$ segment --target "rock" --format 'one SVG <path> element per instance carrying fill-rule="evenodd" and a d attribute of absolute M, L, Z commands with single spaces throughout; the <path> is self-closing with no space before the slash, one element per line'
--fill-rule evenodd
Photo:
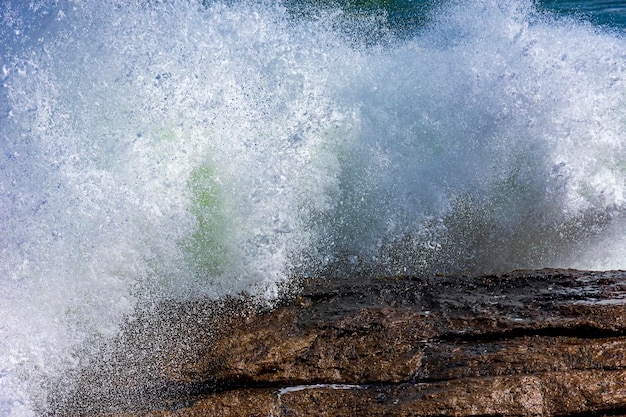
<path fill-rule="evenodd" d="M 56 415 L 163 416 L 569 416 L 596 415 L 626 416 L 626 271 L 590 272 L 567 270 L 543 270 L 484 276 L 362 278 L 303 282 L 297 297 L 272 310 L 264 310 L 247 300 L 168 302 L 128 323 L 123 337 L 107 349 L 76 378 L 79 384 L 53 402 Z"/>

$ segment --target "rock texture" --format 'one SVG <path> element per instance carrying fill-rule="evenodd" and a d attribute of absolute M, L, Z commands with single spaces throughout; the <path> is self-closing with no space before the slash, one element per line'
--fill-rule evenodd
<path fill-rule="evenodd" d="M 165 303 L 129 322 L 123 337 L 107 348 L 76 378 L 80 383 L 51 400 L 56 415 L 159 416 L 617 416 L 626 416 L 626 272 L 587 272 L 568 270 L 542 270 L 487 276 L 361 278 L 350 280 L 316 280 L 303 283 L 298 295 L 275 309 L 264 311 L 245 301 Z"/>

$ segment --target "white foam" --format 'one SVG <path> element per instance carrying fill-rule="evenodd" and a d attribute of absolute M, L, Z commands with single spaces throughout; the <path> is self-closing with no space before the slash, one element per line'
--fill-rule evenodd
<path fill-rule="evenodd" d="M 278 394 L 279 398 L 283 395 L 295 392 L 312 389 L 320 389 L 343 390 L 362 389 L 367 387 L 365 385 L 351 384 L 313 384 L 311 385 L 302 385 L 286 387 L 279 390 Z"/>

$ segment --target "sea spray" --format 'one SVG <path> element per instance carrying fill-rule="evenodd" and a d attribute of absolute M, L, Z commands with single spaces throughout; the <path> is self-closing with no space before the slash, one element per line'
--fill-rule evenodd
<path fill-rule="evenodd" d="M 351 148 L 344 152 L 340 176 L 342 195 L 336 210 L 329 211 L 321 223 L 332 225 L 322 239 L 326 247 L 334 245 L 332 255 L 343 255 L 337 272 L 351 271 L 346 259 L 359 268 L 386 274 L 405 272 L 466 270 L 477 272 L 566 264 L 572 248 L 600 230 L 610 219 L 621 216 L 623 179 L 614 167 L 621 162 L 624 104 L 622 38 L 587 25 L 537 14 L 529 3 L 509 2 L 456 2 L 445 6 L 436 19 L 418 35 L 391 48 L 371 49 L 348 85 L 340 89 L 338 100 L 357 106 L 358 133 Z M 594 267 L 593 254 L 581 264 Z"/>
<path fill-rule="evenodd" d="M 626 103 L 626 48 L 622 34 L 537 11 L 531 1 L 456 1 L 430 6 L 414 28 L 391 24 L 391 13 L 344 4 L 299 8 L 288 2 L 198 2 L 175 0 L 149 2 L 34 2 L 28 6 L 12 3 L 2 13 L 3 26 L 0 167 L 0 280 L 0 415 L 30 415 L 46 409 L 43 381 L 55 381 L 88 361 L 90 351 L 117 334 L 120 321 L 138 306 L 172 298 L 215 297 L 247 291 L 271 302 L 292 276 L 367 274 L 482 272 L 550 266 L 592 268 L 623 267 Z"/>
<path fill-rule="evenodd" d="M 299 173 L 317 157 L 313 148 L 320 147 L 310 131 L 331 131 L 343 117 L 325 95 L 325 78 L 335 64 L 327 55 L 334 47 L 353 53 L 334 36 L 314 24 L 294 28 L 283 12 L 253 5 L 231 6 L 216 4 L 205 8 L 189 2 L 121 6 L 111 2 L 86 4 L 67 3 L 59 13 L 59 28 L 42 41 L 35 39 L 4 65 L 8 111 L 3 121 L 2 212 L 4 217 L 1 312 L 6 319 L 2 325 L 2 403 L 5 415 L 41 404 L 45 395 L 37 388 L 41 381 L 62 374 L 64 368 L 80 366 L 91 346 L 116 333 L 121 317 L 132 313 L 136 301 L 164 297 L 215 296 L 247 290 L 273 297 L 279 283 L 287 278 L 290 260 L 304 245 L 310 234 L 299 226 L 298 209 L 316 203 L 317 197 L 302 201 L 299 194 L 322 195 L 333 174 L 320 164 L 315 179 Z"/>

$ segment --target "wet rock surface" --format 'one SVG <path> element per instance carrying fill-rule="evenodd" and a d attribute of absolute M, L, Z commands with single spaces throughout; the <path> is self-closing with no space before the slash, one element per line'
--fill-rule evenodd
<path fill-rule="evenodd" d="M 264 310 L 245 300 L 167 302 L 130 320 L 121 339 L 107 347 L 76 378 L 78 384 L 52 401 L 56 415 L 163 416 L 618 416 L 626 414 L 626 271 L 590 272 L 567 270 L 540 270 L 488 276 L 452 276 L 331 279 L 303 282 L 298 294 L 273 310 Z"/>

